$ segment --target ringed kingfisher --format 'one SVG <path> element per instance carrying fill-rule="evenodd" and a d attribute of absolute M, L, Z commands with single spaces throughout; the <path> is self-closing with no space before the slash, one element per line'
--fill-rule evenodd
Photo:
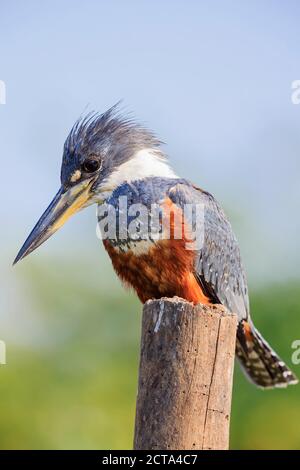
<path fill-rule="evenodd" d="M 121 217 L 120 198 L 127 198 L 128 205 L 126 210 L 128 215 L 133 204 L 142 204 L 150 210 L 155 205 L 162 209 L 159 218 L 161 227 L 167 217 L 171 228 L 169 237 L 155 237 L 150 234 L 146 238 L 130 237 L 128 231 L 121 236 L 119 232 L 112 237 L 103 237 L 103 244 L 111 259 L 114 269 L 123 282 L 134 289 L 143 304 L 150 299 L 178 296 L 195 304 L 222 304 L 238 316 L 236 355 L 250 381 L 263 388 L 282 387 L 299 382 L 294 374 L 276 354 L 254 326 L 250 316 L 247 281 L 241 260 L 239 247 L 229 221 L 219 204 L 211 194 L 175 174 L 161 148 L 161 143 L 154 134 L 130 118 L 122 116 L 116 104 L 103 114 L 91 113 L 76 122 L 65 141 L 61 170 L 61 186 L 53 200 L 33 229 L 16 257 L 14 263 L 25 257 L 39 246 L 55 232 L 76 212 L 94 203 L 100 208 L 106 203 L 115 209 L 119 225 Z M 184 205 L 200 205 L 202 209 L 200 220 L 202 240 L 199 246 L 187 247 L 186 238 L 174 236 L 174 219 L 176 214 L 184 214 Z M 183 215 L 182 222 L 188 233 L 193 223 Z M 99 214 L 99 222 L 104 218 Z"/>

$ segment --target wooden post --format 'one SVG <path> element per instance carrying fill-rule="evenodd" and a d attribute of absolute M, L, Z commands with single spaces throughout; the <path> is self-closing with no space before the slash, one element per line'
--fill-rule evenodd
<path fill-rule="evenodd" d="M 176 297 L 172 299 L 165 298 L 158 300 L 149 301 L 144 305 L 142 324 L 141 351 L 135 426 L 134 449 L 154 450 L 219 449 L 228 449 L 229 441 L 229 428 L 237 321 L 237 317 L 220 305 L 209 306 L 195 305 Z"/>

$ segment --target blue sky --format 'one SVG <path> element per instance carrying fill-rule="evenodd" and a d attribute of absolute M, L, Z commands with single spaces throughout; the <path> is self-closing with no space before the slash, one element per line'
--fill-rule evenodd
<path fill-rule="evenodd" d="M 295 1 L 159 1 L 37 1 L 2 1 L 0 8 L 0 79 L 5 81 L 7 90 L 6 105 L 0 105 L 0 151 L 2 166 L 0 215 L 2 222 L 2 238 L 6 246 L 4 259 L 13 259 L 20 245 L 59 187 L 59 176 L 63 143 L 71 126 L 85 108 L 103 111 L 120 99 L 135 116 L 155 131 L 167 144 L 165 148 L 177 172 L 213 193 L 230 213 L 241 244 L 243 256 L 251 280 L 267 280 L 298 277 L 300 273 L 299 236 L 299 203 L 300 107 L 291 103 L 291 82 L 300 78 L 300 3 Z M 96 251 L 95 210 L 91 208 L 76 217 L 40 250 L 41 255 L 80 248 L 83 257 L 91 240 Z"/>

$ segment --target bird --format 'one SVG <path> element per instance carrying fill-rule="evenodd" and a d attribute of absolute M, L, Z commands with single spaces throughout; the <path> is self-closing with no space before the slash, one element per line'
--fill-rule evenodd
<path fill-rule="evenodd" d="M 175 173 L 162 147 L 162 143 L 154 133 L 121 111 L 118 103 L 103 113 L 91 112 L 76 121 L 65 141 L 61 169 L 61 187 L 48 207 L 32 230 L 16 257 L 14 264 L 35 250 L 63 225 L 72 215 L 92 204 L 96 204 L 98 209 L 98 225 L 104 247 L 110 258 L 114 269 L 124 284 L 132 288 L 143 304 L 150 299 L 178 296 L 194 304 L 221 304 L 238 316 L 236 343 L 236 355 L 248 379 L 261 388 L 285 387 L 298 382 L 296 376 L 278 356 L 255 327 L 250 316 L 248 286 L 237 239 L 225 213 L 212 194 Z M 194 232 L 200 234 L 198 244 L 192 237 Z M 185 207 L 192 207 L 189 217 Z M 138 207 L 138 211 L 131 210 Z"/>

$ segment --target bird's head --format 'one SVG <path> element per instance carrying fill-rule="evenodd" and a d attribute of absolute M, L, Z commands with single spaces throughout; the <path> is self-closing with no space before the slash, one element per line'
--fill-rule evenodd
<path fill-rule="evenodd" d="M 150 176 L 175 176 L 160 149 L 160 141 L 150 132 L 130 119 L 124 118 L 118 113 L 117 104 L 102 115 L 92 113 L 76 122 L 66 140 L 64 147 L 61 171 L 61 187 L 48 207 L 35 226 L 23 245 L 16 258 L 14 264 L 36 249 L 54 233 L 75 213 L 93 203 L 102 203 L 116 187 L 124 182 L 144 178 Z"/>

